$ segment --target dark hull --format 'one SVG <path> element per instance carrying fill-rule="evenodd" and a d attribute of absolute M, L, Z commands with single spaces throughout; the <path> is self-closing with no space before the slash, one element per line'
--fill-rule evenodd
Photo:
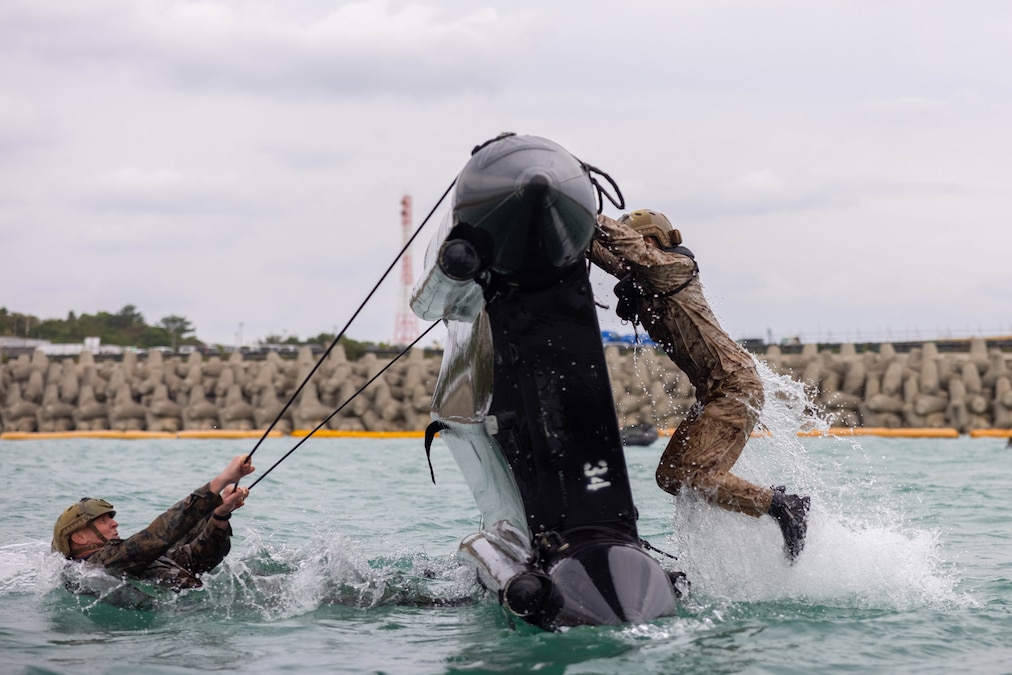
<path fill-rule="evenodd" d="M 640 546 L 636 517 L 585 257 L 595 225 L 594 195 L 585 168 L 560 146 L 534 137 L 511 137 L 491 143 L 475 154 L 460 175 L 452 213 L 429 252 L 426 277 L 417 285 L 412 307 L 425 319 L 448 318 L 448 341 L 432 412 L 474 495 L 485 524 L 482 531 L 464 539 L 462 557 L 475 565 L 480 579 L 514 615 L 543 628 L 647 621 L 674 612 L 676 595 L 666 571 Z"/>

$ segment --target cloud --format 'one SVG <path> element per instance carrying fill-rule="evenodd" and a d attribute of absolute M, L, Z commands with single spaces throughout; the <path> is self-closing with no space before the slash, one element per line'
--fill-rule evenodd
<path fill-rule="evenodd" d="M 123 167 L 99 175 L 82 185 L 81 201 L 86 207 L 101 211 L 150 212 L 164 214 L 198 214 L 234 212 L 238 210 L 254 211 L 256 204 L 253 197 L 240 191 L 233 175 L 185 175 L 179 171 L 165 168 L 147 169 L 136 167 Z"/>
<path fill-rule="evenodd" d="M 0 3 L 0 248 L 10 252 L 0 267 L 0 287 L 17 289 L 18 310 L 52 317 L 135 305 L 148 316 L 185 315 L 197 324 L 201 340 L 232 341 L 241 321 L 248 339 L 274 331 L 309 335 L 344 325 L 400 246 L 399 198 L 411 193 L 418 223 L 467 160 L 470 147 L 506 130 L 549 137 L 614 177 L 632 207 L 668 212 L 699 256 L 705 283 L 727 328 L 740 331 L 839 329 L 907 324 L 960 326 L 1004 315 L 1012 207 L 1007 187 L 1012 178 L 1012 71 L 994 66 L 1008 61 L 1012 4 L 983 2 L 960 5 L 934 0 L 871 1 L 737 0 L 603 3 L 596 0 L 388 0 L 218 0 L 8 0 Z M 355 339 L 389 339 L 399 307 L 395 273 L 350 329 Z M 431 227 L 415 248 L 417 271 Z"/>
<path fill-rule="evenodd" d="M 76 0 L 72 3 L 39 0 L 10 6 L 0 14 L 5 25 L 3 50 L 50 65 L 117 69 L 142 78 L 155 77 L 179 88 L 312 95 L 359 95 L 383 92 L 426 97 L 440 93 L 494 88 L 525 60 L 537 30 L 520 15 L 503 16 L 495 9 L 478 7 L 453 17 L 426 5 L 410 4 L 394 11 L 382 0 L 345 3 L 321 17 L 300 22 L 280 12 L 276 2 L 248 2 L 239 11 L 226 3 L 161 0 L 139 3 L 122 0 Z"/>
<path fill-rule="evenodd" d="M 12 161 L 14 153 L 45 144 L 47 140 L 47 135 L 45 131 L 45 123 L 36 106 L 29 101 L 22 98 L 5 96 L 0 93 L 0 163 Z"/>

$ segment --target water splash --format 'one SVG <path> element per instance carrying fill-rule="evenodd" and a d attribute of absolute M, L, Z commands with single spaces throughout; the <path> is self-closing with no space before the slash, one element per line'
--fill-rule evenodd
<path fill-rule="evenodd" d="M 471 571 L 452 560 L 431 560 L 419 554 L 368 560 L 358 543 L 338 532 L 317 535 L 307 546 L 295 548 L 265 540 L 253 530 L 245 532 L 245 551 L 233 551 L 212 573 L 202 576 L 203 588 L 174 592 L 149 583 L 123 578 L 96 566 L 68 562 L 50 551 L 47 542 L 33 542 L 0 547 L 0 595 L 31 594 L 43 604 L 61 606 L 73 605 L 88 615 L 105 612 L 156 612 L 163 615 L 186 614 L 196 611 L 228 617 L 253 615 L 264 620 L 281 620 L 310 613 L 324 606 L 337 605 L 367 610 L 380 606 L 453 606 L 472 602 L 481 595 Z"/>
<path fill-rule="evenodd" d="M 446 606 L 470 602 L 476 592 L 471 574 L 453 561 L 432 561 L 421 555 L 407 555 L 391 559 L 369 560 L 355 541 L 337 532 L 318 535 L 307 546 L 296 549 L 263 541 L 256 532 L 247 534 L 250 552 L 240 557 L 229 556 L 206 584 L 210 603 L 230 611 L 252 611 L 267 619 L 282 619 L 309 613 L 323 606 L 336 605 L 365 609 L 390 605 L 425 606 Z"/>
<path fill-rule="evenodd" d="M 44 562 L 50 552 L 49 546 L 39 542 L 32 542 L 0 546 L 0 596 L 9 593 L 30 592 L 36 589 L 40 582 L 40 577 L 45 577 L 44 570 Z M 45 585 L 44 578 L 41 585 Z"/>
<path fill-rule="evenodd" d="M 828 438 L 804 439 L 798 433 L 815 429 L 826 433 L 830 427 L 812 404 L 802 384 L 776 374 L 760 362 L 759 369 L 766 391 L 766 403 L 760 418 L 760 435 L 751 439 L 734 469 L 736 474 L 759 485 L 787 484 L 788 491 L 810 495 L 812 502 L 806 548 L 792 567 L 782 552 L 782 536 L 773 518 L 756 519 L 709 506 L 688 493 L 674 497 L 673 541 L 682 566 L 692 581 L 694 597 L 717 602 L 795 602 L 866 608 L 896 608 L 949 603 L 964 604 L 973 601 L 956 593 L 957 580 L 941 561 L 938 533 L 909 525 L 886 487 L 877 482 L 869 459 L 865 476 L 844 472 L 832 457 L 836 451 L 860 457 L 864 452 L 857 440 Z"/>

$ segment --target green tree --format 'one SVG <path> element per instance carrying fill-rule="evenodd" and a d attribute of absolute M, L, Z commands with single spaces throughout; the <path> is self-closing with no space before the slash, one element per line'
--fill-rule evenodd
<path fill-rule="evenodd" d="M 344 349 L 346 357 L 351 361 L 355 361 L 368 351 L 370 344 L 365 342 L 360 342 L 347 337 L 348 336 L 342 336 L 339 343 Z M 308 342 L 317 344 L 325 348 L 329 347 L 335 338 L 335 334 L 329 333 L 322 333 L 309 339 Z"/>
<path fill-rule="evenodd" d="M 176 350 L 178 339 L 186 336 L 187 334 L 194 333 L 195 329 L 188 319 L 175 315 L 170 315 L 161 319 L 159 326 L 169 333 L 171 337 L 171 347 L 174 353 Z"/>
<path fill-rule="evenodd" d="M 168 331 L 164 328 L 159 326 L 148 326 L 138 337 L 135 346 L 143 348 L 150 348 L 155 346 L 166 345 L 172 342 L 172 337 Z"/>
<path fill-rule="evenodd" d="M 148 348 L 158 345 L 171 344 L 174 351 L 181 344 L 203 344 L 195 335 L 196 329 L 185 317 L 171 315 L 162 319 L 158 325 L 148 326 L 136 306 L 129 304 L 116 313 L 101 311 L 94 314 L 68 312 L 65 319 L 40 319 L 33 315 L 12 311 L 5 306 L 0 306 L 0 335 L 46 339 L 56 343 L 74 343 L 83 341 L 86 337 L 98 337 L 104 345 Z M 349 359 L 356 360 L 369 351 L 388 347 L 383 343 L 360 342 L 343 335 L 341 342 Z M 270 334 L 265 341 L 283 344 L 302 345 L 302 341 L 295 335 L 282 336 Z M 322 333 L 305 342 L 326 348 L 334 340 L 334 334 Z"/>
<path fill-rule="evenodd" d="M 130 304 L 125 306 L 116 314 L 111 317 L 109 322 L 112 327 L 122 330 L 145 325 L 143 316 L 134 305 Z"/>
<path fill-rule="evenodd" d="M 39 334 L 38 329 L 41 322 L 36 316 L 14 312 L 9 312 L 4 308 L 0 308 L 0 334 L 29 338 L 46 337 Z"/>
<path fill-rule="evenodd" d="M 266 344 L 282 344 L 299 345 L 303 343 L 295 334 L 287 337 L 272 333 L 264 337 L 261 341 Z"/>

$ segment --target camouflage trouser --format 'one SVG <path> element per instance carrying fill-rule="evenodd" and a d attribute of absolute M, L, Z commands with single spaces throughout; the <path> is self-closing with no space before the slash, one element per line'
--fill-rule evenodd
<path fill-rule="evenodd" d="M 675 494 L 682 485 L 695 489 L 710 502 L 727 509 L 757 517 L 768 512 L 772 496 L 771 488 L 757 486 L 730 473 L 751 434 L 764 402 L 762 383 L 754 369 L 745 369 L 733 373 L 724 380 L 707 400 L 698 402 L 690 410 L 671 438 L 662 455 L 656 473 L 657 484 L 666 492 Z"/>

